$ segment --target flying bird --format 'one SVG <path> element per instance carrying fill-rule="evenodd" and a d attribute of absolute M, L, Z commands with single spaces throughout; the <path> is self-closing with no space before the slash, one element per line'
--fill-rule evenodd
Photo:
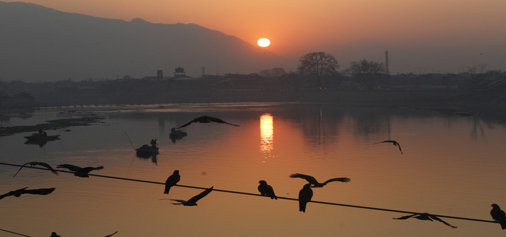
<path fill-rule="evenodd" d="M 170 175 L 167 179 L 165 183 L 165 187 L 164 194 L 168 194 L 170 190 L 171 187 L 177 184 L 180 180 L 179 170 L 175 170 L 172 175 Z"/>
<path fill-rule="evenodd" d="M 95 167 L 86 167 L 82 168 L 78 166 L 67 164 L 60 164 L 62 165 L 58 165 L 57 168 L 65 168 L 71 170 L 69 171 L 74 171 L 74 175 L 80 177 L 89 177 L 88 173 L 94 170 L 100 170 L 104 168 L 103 166 Z"/>
<path fill-rule="evenodd" d="M 266 181 L 262 180 L 259 181 L 260 185 L 258 187 L 258 191 L 260 192 L 262 196 L 267 196 L 271 198 L 272 199 L 276 199 L 277 201 L 277 198 L 272 187 L 273 186 L 268 185 Z"/>
<path fill-rule="evenodd" d="M 346 177 L 338 178 L 333 178 L 328 180 L 323 183 L 320 183 L 312 176 L 296 173 L 289 176 L 292 178 L 301 178 L 306 180 L 311 184 L 313 188 L 318 187 L 322 187 L 329 183 L 330 182 L 336 181 L 343 182 L 347 182 L 351 181 L 350 179 Z"/>
<path fill-rule="evenodd" d="M 197 118 L 196 118 L 185 124 L 181 126 L 176 128 L 177 129 L 188 126 L 192 123 L 208 123 L 212 122 L 228 124 L 234 126 L 238 126 L 240 125 L 231 124 L 218 118 L 207 116 L 202 116 Z"/>
<path fill-rule="evenodd" d="M 397 141 L 393 140 L 387 140 L 383 141 L 375 143 L 375 144 L 384 143 L 392 143 L 393 145 L 398 147 L 402 155 L 403 153 L 400 145 Z"/>
<path fill-rule="evenodd" d="M 504 211 L 500 209 L 500 207 L 496 204 L 492 204 L 492 209 L 490 212 L 491 215 L 493 219 L 500 223 L 502 229 L 506 229 L 506 215 Z"/>
<path fill-rule="evenodd" d="M 110 237 L 116 234 L 118 231 L 115 232 L 109 235 L 104 236 L 106 237 Z"/>
<path fill-rule="evenodd" d="M 178 203 L 173 203 L 173 205 L 177 205 L 192 206 L 197 206 L 197 204 L 196 202 L 204 197 L 210 193 L 213 189 L 213 187 L 209 188 L 197 195 L 186 201 L 184 200 L 170 199 L 177 202 L 180 202 Z"/>
<path fill-rule="evenodd" d="M 299 198 L 299 211 L 305 212 L 307 203 L 312 200 L 313 192 L 311 188 L 311 184 L 305 184 L 303 188 L 300 190 L 298 200 Z"/>
<path fill-rule="evenodd" d="M 55 189 L 56 188 L 37 189 L 35 189 L 27 190 L 28 186 L 24 188 L 20 189 L 8 192 L 8 193 L 1 195 L 0 194 L 0 199 L 2 199 L 6 197 L 11 196 L 19 197 L 23 194 L 29 194 L 42 195 L 46 195 L 52 193 Z"/>
<path fill-rule="evenodd" d="M 446 222 L 441 219 L 436 215 L 432 215 L 428 213 L 418 213 L 410 215 L 409 215 L 398 217 L 400 218 L 394 218 L 392 219 L 404 220 L 413 217 L 420 220 L 427 220 L 431 221 L 435 220 L 440 222 L 452 228 L 457 228 L 457 226 L 454 226 Z"/>
<path fill-rule="evenodd" d="M 58 174 L 56 170 L 55 170 L 48 164 L 44 162 L 40 162 L 32 161 L 34 162 L 29 162 L 22 165 L 13 177 L 15 177 L 20 170 L 24 167 L 28 165 L 32 167 L 36 165 L 44 166 L 45 167 L 55 174 L 57 175 Z"/>

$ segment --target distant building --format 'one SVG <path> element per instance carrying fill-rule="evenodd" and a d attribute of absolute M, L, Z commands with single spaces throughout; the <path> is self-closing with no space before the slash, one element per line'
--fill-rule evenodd
<path fill-rule="evenodd" d="M 182 69 L 179 65 L 179 67 L 175 69 L 174 76 L 174 77 L 178 77 L 185 76 L 185 71 L 183 67 Z"/>
<path fill-rule="evenodd" d="M 159 79 L 163 79 L 163 70 L 157 70 L 157 78 Z"/>

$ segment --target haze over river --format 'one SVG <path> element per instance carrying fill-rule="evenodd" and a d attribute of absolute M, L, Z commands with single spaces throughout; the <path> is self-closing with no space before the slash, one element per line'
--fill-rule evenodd
<path fill-rule="evenodd" d="M 0 137 L 1 162 L 21 165 L 33 161 L 45 162 L 54 167 L 63 163 L 81 166 L 105 166 L 101 169 L 89 173 L 163 183 L 177 168 L 181 176 L 180 185 L 184 185 L 257 194 L 258 181 L 263 180 L 272 185 L 277 196 L 297 199 L 299 191 L 307 181 L 289 177 L 293 172 L 311 175 L 321 182 L 331 178 L 346 177 L 351 179 L 350 183 L 332 182 L 321 188 L 313 188 L 313 201 L 317 201 L 486 220 L 492 220 L 490 213 L 492 202 L 506 210 L 506 122 L 498 120 L 484 120 L 477 116 L 456 116 L 438 112 L 394 109 L 338 107 L 334 105 L 272 103 L 238 103 L 234 104 L 175 104 L 140 106 L 97 106 L 70 108 L 77 113 L 68 113 L 67 108 L 40 110 L 27 118 L 13 118 L 0 122 L 1 126 L 34 125 L 52 119 L 78 117 L 93 112 L 104 118 L 102 123 L 45 131 L 50 135 L 59 134 L 61 139 L 41 145 L 24 144 L 29 132 Z M 45 170 L 24 168 L 13 178 L 19 167 L 0 165 L 0 195 L 21 188 L 56 188 L 52 194 L 11 196 L 0 199 L 0 229 L 32 236 L 50 236 L 52 231 L 64 237 L 77 236 L 104 236 L 119 231 L 115 236 L 355 236 L 505 236 L 499 224 L 440 217 L 457 228 L 452 228 L 440 222 L 414 219 L 400 220 L 393 219 L 409 214 L 308 202 L 306 213 L 299 212 L 297 201 L 215 191 L 198 201 L 198 206 L 173 205 L 172 199 L 187 200 L 203 191 L 198 189 L 174 186 L 168 195 L 163 194 L 164 185 L 98 177 L 81 178 L 64 172 L 55 175 Z M 215 123 L 194 123 L 182 129 L 189 135 L 173 142 L 169 135 L 171 129 L 202 115 L 213 116 L 241 126 L 237 127 Z M 134 149 L 148 143 L 155 138 L 161 153 L 155 157 L 138 158 Z M 396 140 L 402 147 L 403 154 L 390 143 L 375 143 L 385 140 Z M 12 236 L 0 230 L 1 236 Z"/>

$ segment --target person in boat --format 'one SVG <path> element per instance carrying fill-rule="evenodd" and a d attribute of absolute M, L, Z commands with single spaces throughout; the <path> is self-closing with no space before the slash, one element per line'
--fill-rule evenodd
<path fill-rule="evenodd" d="M 45 136 L 47 136 L 47 133 L 41 129 L 39 127 L 38 134 Z"/>

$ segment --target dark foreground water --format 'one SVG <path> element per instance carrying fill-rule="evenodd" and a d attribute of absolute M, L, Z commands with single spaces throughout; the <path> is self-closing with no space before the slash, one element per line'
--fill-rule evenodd
<path fill-rule="evenodd" d="M 306 180 L 288 177 L 295 172 L 312 175 L 321 182 L 334 177 L 349 177 L 350 183 L 332 182 L 322 188 L 314 188 L 313 200 L 334 203 L 489 220 L 490 204 L 497 203 L 506 210 L 506 158 L 506 128 L 504 123 L 483 121 L 478 117 L 453 116 L 429 111 L 395 110 L 364 108 L 338 108 L 328 105 L 246 104 L 209 104 L 113 107 L 71 107 L 81 113 L 95 112 L 104 118 L 103 123 L 48 131 L 48 135 L 61 134 L 61 140 L 48 142 L 42 146 L 25 143 L 27 133 L 0 137 L 1 162 L 19 164 L 34 161 L 46 162 L 54 167 L 64 163 L 82 166 L 104 166 L 103 170 L 94 171 L 90 173 L 140 180 L 163 182 L 177 169 L 182 177 L 178 184 L 257 194 L 258 180 L 267 180 L 278 196 L 296 199 Z M 163 194 L 164 185 L 96 177 L 82 178 L 66 173 L 55 175 L 48 171 L 24 168 L 14 177 L 18 167 L 0 165 L 0 194 L 21 188 L 55 188 L 54 192 L 46 196 L 25 194 L 18 198 L 11 196 L 0 199 L 0 229 L 32 236 L 50 236 L 52 231 L 64 236 L 104 236 L 119 231 L 115 236 L 502 236 L 506 234 L 498 224 L 445 218 L 440 218 L 457 228 L 452 228 L 442 223 L 414 219 L 400 220 L 392 219 L 408 214 L 315 203 L 309 203 L 305 213 L 300 212 L 296 201 L 214 191 L 202 199 L 193 207 L 174 205 L 170 199 L 189 199 L 203 190 L 173 186 L 169 195 Z M 2 122 L 1 126 L 33 125 L 49 119 L 79 117 L 77 113 L 69 114 L 61 109 L 36 111 L 33 116 L 15 117 Z M 193 124 L 183 129 L 189 135 L 180 140 L 172 141 L 169 136 L 170 129 L 203 115 L 215 116 L 240 127 L 221 124 Z M 150 139 L 157 139 L 160 152 L 156 157 L 138 158 L 133 149 L 149 143 Z M 387 139 L 399 141 L 404 155 L 392 144 L 374 144 Z M 16 236 L 1 230 L 0 236 Z"/>

